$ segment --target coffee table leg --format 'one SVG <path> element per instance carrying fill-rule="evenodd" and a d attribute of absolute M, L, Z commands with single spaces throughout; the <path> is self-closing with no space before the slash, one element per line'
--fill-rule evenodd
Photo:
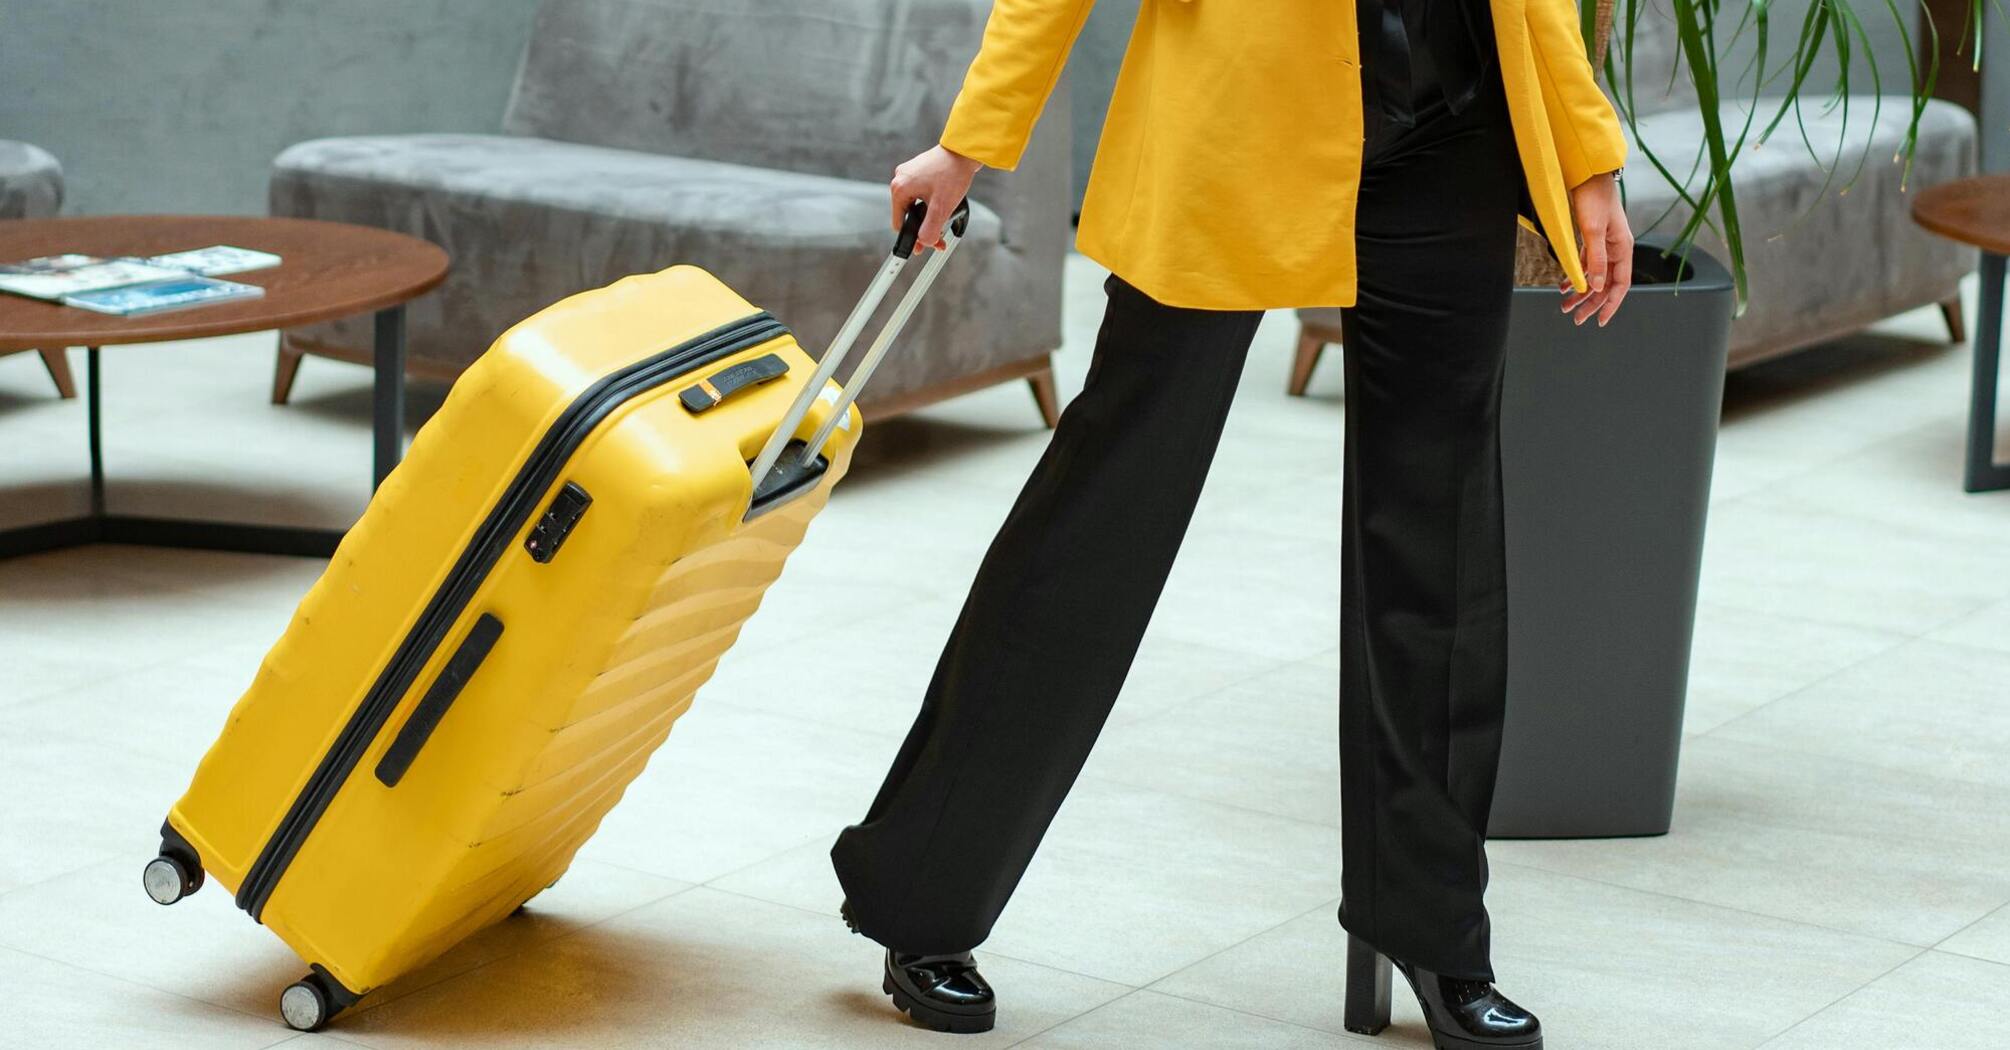
<path fill-rule="evenodd" d="M 1981 258 L 1979 315 L 1975 340 L 1972 345 L 1973 363 L 1967 458 L 1964 485 L 1965 490 L 1972 493 L 2010 488 L 2010 466 L 1994 462 L 1994 447 L 1996 436 L 1998 375 L 2002 346 L 2005 281 L 2005 255 L 1984 251 Z"/>
<path fill-rule="evenodd" d="M 401 458 L 404 426 L 406 339 L 405 309 L 402 304 L 377 312 L 375 320 L 374 451 L 373 488 L 381 483 Z"/>
<path fill-rule="evenodd" d="M 103 518 L 106 512 L 105 486 L 101 429 L 101 382 L 100 351 L 97 346 L 87 347 L 87 418 L 90 470 L 90 497 L 91 513 L 94 518 Z"/>

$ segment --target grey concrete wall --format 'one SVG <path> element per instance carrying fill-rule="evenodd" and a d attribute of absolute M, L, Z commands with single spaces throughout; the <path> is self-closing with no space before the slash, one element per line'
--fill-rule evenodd
<path fill-rule="evenodd" d="M 344 133 L 497 129 L 537 0 L 205 0 L 164 4 L 155 0 L 9 0 L 0 18 L 0 135 L 35 142 L 55 153 L 67 169 L 68 213 L 159 212 L 263 213 L 268 162 L 286 145 L 305 138 Z"/>

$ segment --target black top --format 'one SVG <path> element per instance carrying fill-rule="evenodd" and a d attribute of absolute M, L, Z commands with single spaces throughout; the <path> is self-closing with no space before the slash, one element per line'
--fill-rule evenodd
<path fill-rule="evenodd" d="M 1365 106 L 1375 109 L 1389 122 L 1404 126 L 1413 125 L 1417 113 L 1441 99 L 1456 114 L 1475 98 L 1496 53 L 1489 0 L 1357 0 Z"/>

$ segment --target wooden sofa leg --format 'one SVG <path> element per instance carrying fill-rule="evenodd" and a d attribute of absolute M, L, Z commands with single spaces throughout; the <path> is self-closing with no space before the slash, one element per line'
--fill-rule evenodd
<path fill-rule="evenodd" d="M 1308 388 L 1310 379 L 1326 345 L 1326 341 L 1302 325 L 1287 389 L 1288 396 L 1303 396 Z"/>
<path fill-rule="evenodd" d="M 1967 341 L 1961 296 L 1957 293 L 1939 304 L 1952 343 L 1959 344 Z"/>
<path fill-rule="evenodd" d="M 37 350 L 62 399 L 74 399 L 77 395 L 74 378 L 64 348 Z"/>
<path fill-rule="evenodd" d="M 284 405 L 288 403 L 304 352 L 291 346 L 282 338 L 277 354 L 271 402 L 276 405 Z"/>
<path fill-rule="evenodd" d="M 1045 424 L 1050 430 L 1057 425 L 1061 412 L 1058 395 L 1058 390 L 1050 355 L 1046 366 L 1028 377 L 1028 382 Z"/>

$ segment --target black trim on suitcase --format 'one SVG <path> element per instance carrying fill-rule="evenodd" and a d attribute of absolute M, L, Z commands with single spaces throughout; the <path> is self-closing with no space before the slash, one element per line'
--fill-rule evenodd
<path fill-rule="evenodd" d="M 709 331 L 602 378 L 575 399 L 541 440 L 479 528 L 302 790 L 240 885 L 235 902 L 256 920 L 305 839 L 457 621 L 492 568 L 526 524 L 575 451 L 597 425 L 625 402 L 716 360 L 787 334 L 787 328 L 763 311 Z"/>
<path fill-rule="evenodd" d="M 483 613 L 407 720 L 377 766 L 375 775 L 386 787 L 396 787 L 449 708 L 484 661 L 503 631 L 503 623 L 492 614 Z"/>

